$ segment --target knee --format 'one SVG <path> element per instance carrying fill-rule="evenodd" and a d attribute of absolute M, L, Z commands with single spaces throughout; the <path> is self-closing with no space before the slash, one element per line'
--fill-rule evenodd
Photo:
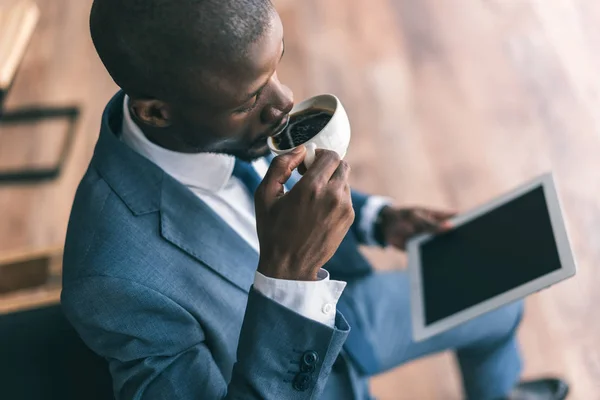
<path fill-rule="evenodd" d="M 464 355 L 472 351 L 481 351 L 482 348 L 487 349 L 494 348 L 513 339 L 516 336 L 517 330 L 521 322 L 524 309 L 523 301 L 519 301 L 490 312 L 479 319 L 473 321 L 473 325 L 469 326 L 471 333 L 476 332 L 476 336 L 464 346 L 458 349 Z"/>
<path fill-rule="evenodd" d="M 497 318 L 496 323 L 497 330 L 493 336 L 496 336 L 498 339 L 510 337 L 515 335 L 521 323 L 524 311 L 524 301 L 518 301 L 503 307 L 495 312 Z"/>
<path fill-rule="evenodd" d="M 517 329 L 520 325 L 521 324 L 524 312 L 524 300 L 520 300 L 516 302 L 508 306 L 506 306 L 510 308 L 510 313 L 509 311 L 510 317 L 509 317 L 513 322 L 513 326 L 512 331 L 516 331 Z"/>

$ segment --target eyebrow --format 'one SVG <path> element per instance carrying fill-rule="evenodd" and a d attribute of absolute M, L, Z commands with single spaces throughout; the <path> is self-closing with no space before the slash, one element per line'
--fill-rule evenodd
<path fill-rule="evenodd" d="M 240 104 L 243 104 L 257 95 L 263 90 L 268 83 L 270 79 L 270 77 L 261 87 L 252 93 L 245 97 L 245 100 Z M 285 53 L 285 42 L 283 38 L 282 40 L 282 44 L 283 44 L 282 48 L 282 52 L 279 60 L 280 62 Z"/>

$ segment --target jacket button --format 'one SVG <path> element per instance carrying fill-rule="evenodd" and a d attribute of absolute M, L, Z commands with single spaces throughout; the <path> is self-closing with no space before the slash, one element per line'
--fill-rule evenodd
<path fill-rule="evenodd" d="M 314 351 L 308 351 L 303 354 L 302 358 L 302 362 L 307 365 L 312 366 L 314 366 L 319 361 L 319 357 L 318 354 Z"/>
<path fill-rule="evenodd" d="M 293 388 L 298 391 L 306 391 L 309 387 L 311 383 L 312 379 L 310 375 L 306 373 L 298 373 L 294 379 L 293 384 Z"/>

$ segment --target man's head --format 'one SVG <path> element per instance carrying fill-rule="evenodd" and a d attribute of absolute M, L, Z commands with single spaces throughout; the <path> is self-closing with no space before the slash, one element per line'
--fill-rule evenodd
<path fill-rule="evenodd" d="M 129 106 L 133 116 L 150 140 L 164 147 L 181 152 L 214 152 L 230 154 L 249 160 L 267 154 L 266 138 L 275 133 L 286 121 L 293 104 L 292 92 L 278 81 L 276 70 L 284 51 L 283 30 L 279 17 L 269 0 L 95 0 L 90 19 L 92 38 L 101 59 L 114 80 L 131 98 Z"/>

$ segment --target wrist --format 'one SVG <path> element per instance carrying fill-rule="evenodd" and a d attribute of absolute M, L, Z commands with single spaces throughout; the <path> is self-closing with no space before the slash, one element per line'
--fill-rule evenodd
<path fill-rule="evenodd" d="M 389 206 L 384 206 L 380 211 L 377 216 L 374 223 L 373 237 L 378 244 L 382 247 L 387 247 L 386 229 L 388 218 L 389 213 L 394 210 Z"/>

